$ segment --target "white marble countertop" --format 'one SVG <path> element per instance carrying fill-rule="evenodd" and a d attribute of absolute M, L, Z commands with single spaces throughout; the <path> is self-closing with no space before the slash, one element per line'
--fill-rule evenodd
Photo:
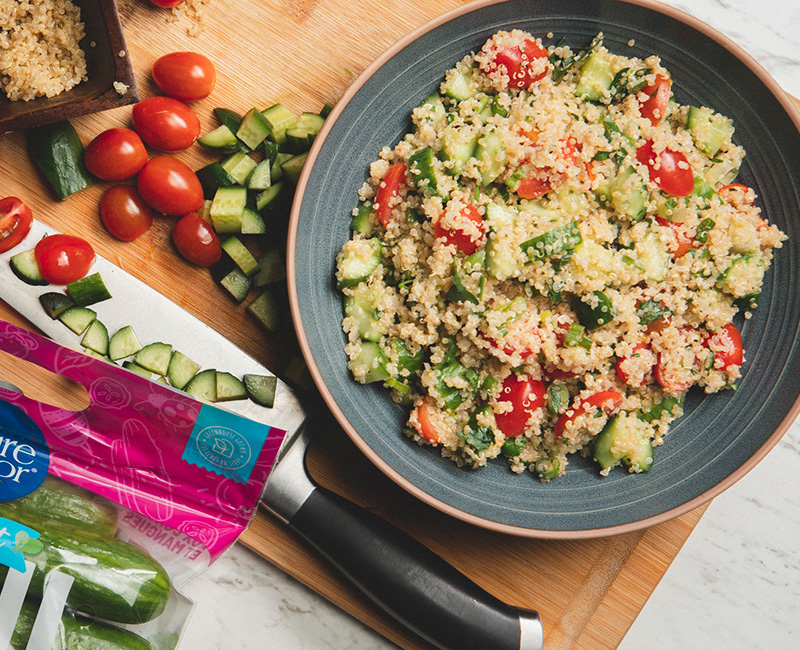
<path fill-rule="evenodd" d="M 779 444 L 758 467 L 713 502 L 621 644 L 620 650 L 695 648 L 738 650 L 800 648 L 800 423 L 798 419 Z M 396 647 L 292 578 L 238 545 L 188 587 L 188 595 L 199 602 L 178 650 L 202 650 L 283 648 L 295 650 L 378 650 Z M 666 0 L 670 4 L 700 18 L 744 47 L 791 93 L 800 98 L 800 1 L 786 0 Z"/>

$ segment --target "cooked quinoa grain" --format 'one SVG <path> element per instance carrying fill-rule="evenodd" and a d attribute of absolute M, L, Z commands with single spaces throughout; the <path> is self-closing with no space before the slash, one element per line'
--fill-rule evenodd
<path fill-rule="evenodd" d="M 11 101 L 28 101 L 41 97 L 52 97 L 70 89 L 88 78 L 85 56 L 79 44 L 85 33 L 79 8 L 69 0 L 4 0 L 0 5 L 0 86 Z"/>
<path fill-rule="evenodd" d="M 545 481 L 564 474 L 571 454 L 592 455 L 604 475 L 620 463 L 633 472 L 647 472 L 671 422 L 682 415 L 683 396 L 693 386 L 711 393 L 734 386 L 745 358 L 737 322 L 756 307 L 764 276 L 785 235 L 762 216 L 754 190 L 734 181 L 746 153 L 734 141 L 734 124 L 708 107 L 679 106 L 671 97 L 671 78 L 656 56 L 636 60 L 607 51 L 599 34 L 585 51 L 573 52 L 567 46 L 547 47 L 532 35 L 518 30 L 498 33 L 447 72 L 439 90 L 412 112 L 413 130 L 393 148 L 385 147 L 373 163 L 353 214 L 353 236 L 337 257 L 337 279 L 345 301 L 346 352 L 356 382 L 382 382 L 410 412 L 406 434 L 421 444 L 432 445 L 460 465 L 477 468 L 502 455 L 515 472 L 531 471 Z"/>

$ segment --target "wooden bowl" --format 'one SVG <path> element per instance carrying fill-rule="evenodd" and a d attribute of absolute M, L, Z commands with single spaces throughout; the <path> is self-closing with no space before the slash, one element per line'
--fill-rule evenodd
<path fill-rule="evenodd" d="M 44 97 L 29 101 L 11 101 L 0 91 L 0 133 L 19 130 L 134 103 L 139 99 L 131 63 L 117 9 L 116 3 L 108 0 L 72 0 L 80 8 L 86 34 L 80 44 L 86 55 L 88 79 L 71 89 L 51 98 Z M 116 81 L 125 85 L 126 89 L 120 94 L 115 88 Z"/>

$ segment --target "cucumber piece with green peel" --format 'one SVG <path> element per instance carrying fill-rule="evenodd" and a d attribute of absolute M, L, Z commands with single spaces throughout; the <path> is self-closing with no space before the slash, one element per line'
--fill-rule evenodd
<path fill-rule="evenodd" d="M 344 244 L 337 260 L 338 278 L 338 288 L 354 287 L 369 277 L 380 265 L 382 258 L 382 244 L 380 238 L 376 237 L 364 240 L 350 240 Z"/>
<path fill-rule="evenodd" d="M 235 135 L 251 149 L 256 149 L 269 135 L 271 131 L 270 124 L 258 109 L 252 108 L 244 115 Z"/>
<path fill-rule="evenodd" d="M 474 154 L 478 162 L 479 168 L 481 172 L 481 185 L 484 187 L 488 186 L 498 178 L 505 168 L 506 164 L 505 148 L 503 146 L 499 136 L 494 132 L 489 132 L 479 138 Z"/>
<path fill-rule="evenodd" d="M 294 185 L 296 185 L 298 181 L 307 158 L 307 152 L 294 156 L 280 164 L 284 176 Z"/>
<path fill-rule="evenodd" d="M 27 284 L 34 286 L 45 286 L 50 283 L 42 276 L 33 248 L 16 254 L 11 257 L 9 261 L 10 266 L 14 274 L 21 280 Z"/>
<path fill-rule="evenodd" d="M 237 185 L 236 179 L 218 162 L 214 162 L 196 171 L 196 174 L 202 186 L 205 199 L 213 199 L 218 188 L 223 187 L 228 187 Z"/>
<path fill-rule="evenodd" d="M 442 147 L 439 152 L 439 157 L 442 161 L 445 173 L 454 176 L 460 176 L 465 169 L 467 164 L 474 156 L 479 138 L 478 133 L 467 127 L 451 127 L 446 128 L 442 137 Z"/>
<path fill-rule="evenodd" d="M 260 288 L 286 279 L 286 267 L 278 248 L 269 248 L 262 253 L 258 260 L 259 270 L 253 278 L 253 285 Z"/>
<path fill-rule="evenodd" d="M 645 433 L 644 424 L 640 419 L 633 416 L 614 415 L 609 421 L 595 440 L 593 451 L 594 458 L 604 471 L 623 463 L 635 472 L 647 472 L 651 469 L 653 462 L 653 446 L 651 440 Z"/>
<path fill-rule="evenodd" d="M 142 347 L 136 354 L 134 359 L 135 363 L 148 370 L 161 376 L 166 376 L 167 374 L 172 355 L 172 345 L 160 342 L 155 342 Z"/>
<path fill-rule="evenodd" d="M 231 236 L 221 242 L 222 248 L 247 278 L 254 276 L 259 270 L 259 265 L 257 260 L 242 242 L 236 236 Z"/>
<path fill-rule="evenodd" d="M 612 60 L 605 54 L 594 50 L 584 62 L 575 91 L 575 96 L 591 101 L 599 101 L 605 98 L 610 91 L 615 74 Z"/>
<path fill-rule="evenodd" d="M 276 298 L 270 291 L 264 289 L 247 307 L 247 311 L 258 320 L 261 325 L 268 331 L 274 333 L 278 328 L 280 321 L 280 312 Z"/>
<path fill-rule="evenodd" d="M 435 163 L 434 160 L 436 156 L 430 147 L 426 147 L 414 153 L 409 157 L 408 166 L 412 181 L 417 188 L 423 191 L 427 191 L 435 195 L 439 195 L 439 185 L 436 172 L 436 165 L 441 163 Z"/>
<path fill-rule="evenodd" d="M 135 355 L 142 347 L 132 327 L 126 326 L 119 330 L 110 338 L 108 355 L 111 360 L 115 361 Z"/>
<path fill-rule="evenodd" d="M 66 285 L 67 292 L 77 306 L 86 306 L 110 299 L 112 296 L 99 273 L 96 272 Z"/>
<path fill-rule="evenodd" d="M 198 372 L 201 366 L 186 355 L 177 350 L 173 350 L 167 371 L 167 375 L 170 385 L 178 389 L 183 390 L 188 383 Z"/>
<path fill-rule="evenodd" d="M 229 154 L 240 150 L 239 145 L 240 141 L 227 125 L 223 124 L 196 139 L 199 144 L 210 151 L 219 154 Z"/>
<path fill-rule="evenodd" d="M 589 330 L 601 327 L 609 323 L 615 318 L 617 311 L 613 304 L 605 292 L 601 291 L 594 291 L 588 298 L 589 302 L 583 299 L 576 299 L 573 306 L 576 313 L 579 323 Z"/>
<path fill-rule="evenodd" d="M 27 132 L 27 141 L 29 154 L 41 170 L 58 197 L 62 200 L 94 183 L 94 179 L 86 167 L 84 160 L 84 147 L 75 129 L 67 120 L 30 128 Z"/>
<path fill-rule="evenodd" d="M 230 373 L 217 371 L 215 375 L 216 389 L 216 401 L 220 402 L 245 399 L 249 396 L 242 381 Z"/>
<path fill-rule="evenodd" d="M 132 372 L 147 379 L 152 380 L 156 379 L 157 375 L 151 371 L 144 368 L 135 362 L 130 360 L 123 361 L 122 368 L 123 368 Z"/>
<path fill-rule="evenodd" d="M 63 312 L 70 308 L 75 307 L 74 301 L 66 294 L 54 292 L 47 292 L 39 296 L 39 300 L 46 313 L 54 320 L 58 318 Z"/>
<path fill-rule="evenodd" d="M 286 142 L 286 130 L 297 127 L 297 118 L 292 112 L 280 103 L 276 103 L 261 112 L 270 129 L 270 139 L 280 145 Z"/>
<path fill-rule="evenodd" d="M 285 188 L 283 181 L 279 181 L 274 183 L 268 188 L 259 193 L 256 197 L 255 202 L 256 209 L 260 215 L 265 215 L 275 213 L 285 205 L 287 196 L 289 193 Z"/>
<path fill-rule="evenodd" d="M 247 277 L 242 270 L 237 267 L 232 269 L 224 276 L 219 281 L 220 285 L 227 291 L 236 302 L 240 303 L 244 301 L 252 287 L 253 282 L 251 278 Z"/>
<path fill-rule="evenodd" d="M 275 157 L 272 163 L 271 170 L 271 179 L 273 183 L 283 178 L 284 173 L 282 169 L 282 164 L 292 158 L 294 154 L 281 151 Z"/>
<path fill-rule="evenodd" d="M 262 216 L 256 211 L 249 207 L 245 207 L 242 215 L 241 230 L 241 234 L 246 235 L 252 235 L 267 234 L 267 229 L 266 224 Z"/>
<path fill-rule="evenodd" d="M 240 152 L 236 152 L 226 157 L 218 164 L 235 180 L 238 185 L 244 186 L 253 170 L 257 166 L 257 162 L 247 154 Z"/>
<path fill-rule="evenodd" d="M 359 372 L 354 374 L 357 382 L 364 383 L 384 382 L 392 377 L 387 369 L 388 359 L 377 342 L 371 341 L 361 341 L 361 348 L 357 354 L 352 358 L 349 364 L 351 371 L 360 368 L 367 368 L 364 373 Z"/>
<path fill-rule="evenodd" d="M 470 69 L 465 71 L 457 70 L 450 70 L 441 86 L 442 94 L 458 102 L 471 98 L 477 94 L 477 88 L 474 81 L 474 70 Z"/>
<path fill-rule="evenodd" d="M 375 228 L 375 223 L 372 218 L 373 208 L 373 203 L 369 201 L 359 203 L 356 209 L 356 213 L 352 218 L 350 226 L 352 231 L 368 236 L 373 235 Z"/>
<path fill-rule="evenodd" d="M 234 187 L 221 187 L 217 189 L 209 213 L 211 217 L 214 229 L 219 234 L 241 233 L 243 213 L 247 203 L 247 191 L 245 187 L 236 186 Z"/>
<path fill-rule="evenodd" d="M 610 200 L 616 214 L 620 218 L 635 222 L 643 219 L 647 211 L 648 194 L 645 183 L 632 166 L 619 173 L 611 185 L 610 190 Z"/>
<path fill-rule="evenodd" d="M 78 335 L 82 335 L 96 318 L 97 314 L 93 310 L 83 307 L 76 306 L 63 311 L 57 318 L 73 332 Z"/>
<path fill-rule="evenodd" d="M 382 296 L 377 291 L 365 285 L 356 288 L 352 294 L 345 296 L 344 301 L 345 316 L 351 319 L 362 339 L 374 341 L 380 341 L 385 332 L 380 329 L 379 322 L 375 317 L 377 308 Z"/>
<path fill-rule="evenodd" d="M 84 335 L 81 343 L 83 347 L 104 356 L 108 355 L 109 339 L 109 335 L 106 326 L 100 320 L 96 319 L 91 322 Z"/>
<path fill-rule="evenodd" d="M 709 108 L 690 106 L 687 115 L 687 128 L 691 132 L 696 146 L 712 159 L 726 143 L 730 143 L 734 130 L 733 123 L 731 119 L 713 111 Z"/>
<path fill-rule="evenodd" d="M 213 403 L 217 401 L 216 386 L 216 369 L 207 369 L 198 373 L 184 386 L 183 390 L 187 393 L 201 400 Z"/>
<path fill-rule="evenodd" d="M 269 408 L 273 408 L 277 385 L 277 377 L 252 374 L 244 374 L 243 381 L 247 394 L 252 401 L 260 405 Z"/>
<path fill-rule="evenodd" d="M 271 167 L 272 163 L 269 158 L 265 158 L 256 165 L 251 172 L 247 181 L 247 186 L 249 190 L 264 190 L 271 186 Z"/>

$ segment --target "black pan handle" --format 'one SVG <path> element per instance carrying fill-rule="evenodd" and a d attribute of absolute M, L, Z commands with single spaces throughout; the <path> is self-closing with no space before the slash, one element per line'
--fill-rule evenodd
<path fill-rule="evenodd" d="M 416 540 L 376 515 L 319 486 L 315 485 L 288 523 L 352 581 L 361 591 L 394 618 L 441 650 L 541 650 L 543 643 L 542 626 L 537 612 L 513 608 L 487 592 Z"/>

